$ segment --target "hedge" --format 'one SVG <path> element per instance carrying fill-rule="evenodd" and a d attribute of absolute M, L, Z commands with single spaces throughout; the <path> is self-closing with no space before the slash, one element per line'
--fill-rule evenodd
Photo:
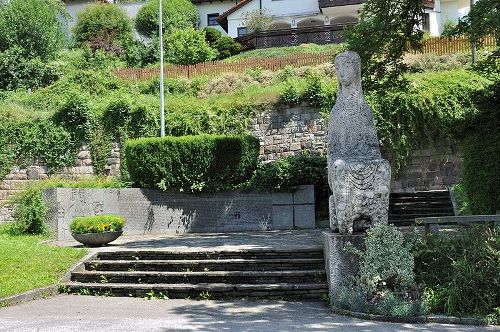
<path fill-rule="evenodd" d="M 249 135 L 235 136 L 211 135 L 156 138 L 143 138 L 127 141 L 124 148 L 125 159 L 131 181 L 137 186 L 144 188 L 177 189 L 190 192 L 203 191 L 217 191 L 233 189 L 237 185 L 250 178 L 258 163 L 259 147 L 259 140 Z"/>

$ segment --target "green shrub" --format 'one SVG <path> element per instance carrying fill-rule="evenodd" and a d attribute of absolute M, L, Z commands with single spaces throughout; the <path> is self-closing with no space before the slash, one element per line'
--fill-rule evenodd
<path fill-rule="evenodd" d="M 124 217 L 113 215 L 97 215 L 99 216 L 82 217 L 78 217 L 72 220 L 70 225 L 70 229 L 73 234 L 102 233 L 109 232 L 117 232 L 122 231 L 125 221 Z"/>
<path fill-rule="evenodd" d="M 102 3 L 100 4 L 92 4 L 86 7 L 85 11 L 78 14 L 77 22 L 73 29 L 74 36 L 76 41 L 80 45 L 85 43 L 96 44 L 93 48 L 110 50 L 111 47 L 117 43 L 132 39 L 132 24 L 126 13 L 117 5 Z"/>
<path fill-rule="evenodd" d="M 168 34 L 176 29 L 187 29 L 197 27 L 199 22 L 199 15 L 196 6 L 189 0 L 171 0 L 162 2 L 163 16 L 163 28 L 165 33 Z M 151 36 L 158 33 L 159 20 L 158 16 L 159 8 L 159 0 L 149 0 L 139 11 L 135 22 L 137 30 L 142 34 L 147 36 Z"/>
<path fill-rule="evenodd" d="M 198 31 L 193 28 L 178 30 L 173 30 L 165 39 L 165 48 L 166 60 L 171 63 L 175 64 L 188 65 L 195 64 L 215 59 L 217 56 L 217 51 L 210 47 L 210 45 L 206 42 L 204 33 Z"/>
<path fill-rule="evenodd" d="M 259 152 L 259 142 L 256 138 L 249 136 L 229 136 L 202 135 L 198 136 L 171 137 L 161 138 L 146 138 L 126 141 L 124 153 L 131 180 L 138 186 L 145 188 L 178 189 L 191 192 L 198 191 L 216 191 L 232 189 L 236 185 L 249 178 L 257 165 L 257 159 Z"/>
<path fill-rule="evenodd" d="M 500 119 L 498 115 L 500 110 L 500 82 L 499 80 L 490 92 L 492 96 L 482 99 L 480 107 L 481 113 L 477 116 L 469 121 L 465 129 L 461 134 L 463 138 L 461 146 L 463 155 L 463 164 L 461 174 L 466 196 L 469 202 L 470 211 L 474 214 L 494 214 L 500 210 L 500 163 Z"/>
<path fill-rule="evenodd" d="M 279 102 L 282 103 L 286 104 L 293 105 L 297 104 L 299 102 L 301 98 L 300 91 L 296 83 L 292 82 L 288 82 L 284 87 L 280 94 L 279 98 Z"/>
<path fill-rule="evenodd" d="M 475 315 L 484 317 L 498 311 L 500 300 L 500 228 L 492 229 L 484 226 L 462 230 L 459 234 L 447 233 L 436 233 L 428 236 L 418 242 L 415 257 L 415 270 L 417 281 L 426 284 L 426 290 L 425 303 L 431 312 L 459 316 Z"/>
<path fill-rule="evenodd" d="M 341 308 L 356 311 L 371 313 L 388 316 L 414 316 L 421 315 L 424 311 L 421 299 L 421 291 L 415 283 L 414 266 L 414 257 L 412 251 L 412 242 L 405 240 L 403 235 L 395 226 L 383 225 L 377 225 L 367 231 L 364 250 L 357 249 L 352 246 L 347 246 L 346 250 L 355 254 L 359 257 L 359 272 L 352 282 L 348 283 L 336 291 L 332 299 L 333 304 Z"/>
<path fill-rule="evenodd" d="M 62 126 L 72 133 L 78 145 L 82 141 L 88 138 L 94 117 L 92 113 L 87 99 L 78 94 L 70 94 L 53 116 L 54 122 Z"/>
<path fill-rule="evenodd" d="M 40 190 L 34 189 L 29 189 L 24 191 L 19 195 L 18 195 L 14 201 L 16 208 L 14 214 L 14 222 L 10 228 L 10 232 L 17 235 L 24 234 L 42 234 L 46 232 L 47 228 L 45 222 L 47 208 L 43 200 Z"/>
<path fill-rule="evenodd" d="M 203 29 L 203 31 L 205 34 L 205 40 L 211 45 L 209 46 L 215 47 L 216 42 L 221 38 L 222 38 L 222 34 L 219 30 L 214 28 L 207 27 Z"/>
<path fill-rule="evenodd" d="M 56 5 L 56 1 L 38 0 L 11 0 L 6 3 L 0 5 L 0 51 L 4 51 L 12 47 L 16 46 L 22 49 L 22 56 L 28 59 L 39 58 L 43 61 L 53 58 L 57 51 L 63 46 L 64 40 L 63 23 L 66 13 L 62 5 Z"/>
<path fill-rule="evenodd" d="M 14 46 L 0 53 L 0 89 L 5 90 L 13 90 L 21 88 L 28 89 L 32 89 L 46 86 L 59 78 L 60 74 L 54 67 L 43 62 L 39 57 L 31 58 L 25 57 L 23 49 L 17 46 Z"/>
<path fill-rule="evenodd" d="M 314 106 L 319 107 L 325 111 L 329 111 L 335 103 L 336 96 L 337 90 L 336 85 L 327 85 L 319 75 L 313 75 L 307 78 L 307 83 L 306 88 L 304 92 L 303 99 L 309 103 Z"/>
<path fill-rule="evenodd" d="M 238 54 L 242 52 L 243 50 L 243 46 L 232 38 L 227 36 L 225 36 L 218 39 L 213 46 L 218 52 L 218 59 L 225 59 Z"/>

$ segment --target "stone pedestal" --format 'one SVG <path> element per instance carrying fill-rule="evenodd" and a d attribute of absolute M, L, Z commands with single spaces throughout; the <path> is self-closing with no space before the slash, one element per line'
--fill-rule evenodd
<path fill-rule="evenodd" d="M 350 242 L 356 249 L 364 249 L 364 241 L 366 237 L 365 233 L 346 235 L 325 231 L 323 234 L 323 246 L 327 279 L 329 287 L 329 294 L 331 299 L 335 295 L 335 291 L 340 287 L 344 285 L 351 280 L 351 278 L 358 274 L 359 267 L 359 257 L 345 250 L 345 248 Z"/>

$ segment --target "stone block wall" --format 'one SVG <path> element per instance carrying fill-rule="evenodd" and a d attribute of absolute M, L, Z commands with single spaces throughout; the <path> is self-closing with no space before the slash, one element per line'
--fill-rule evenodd
<path fill-rule="evenodd" d="M 271 161 L 288 156 L 296 155 L 306 152 L 319 155 L 325 155 L 327 147 L 327 121 L 318 110 L 305 102 L 292 107 L 284 105 L 278 106 L 272 110 L 258 114 L 252 119 L 249 129 L 255 137 L 259 138 L 261 144 L 260 159 L 264 161 Z M 451 185 L 457 183 L 461 164 L 461 156 L 456 143 L 449 141 L 439 141 L 428 147 L 416 151 L 406 167 L 397 174 L 393 174 L 393 179 L 391 185 L 391 192 L 409 192 L 416 191 L 446 189 Z M 15 193 L 30 180 L 44 179 L 48 176 L 46 167 L 42 163 L 23 169 L 15 168 L 0 185 L 0 222 L 11 221 L 12 207 L 8 205 L 1 207 Z M 61 171 L 59 175 L 71 177 L 82 177 L 94 174 L 89 146 L 82 145 L 77 157 L 75 167 L 69 167 Z M 120 143 L 114 143 L 110 152 L 106 168 L 107 174 L 112 175 L 119 175 L 120 161 Z M 391 153 L 385 152 L 385 157 L 391 161 Z"/>

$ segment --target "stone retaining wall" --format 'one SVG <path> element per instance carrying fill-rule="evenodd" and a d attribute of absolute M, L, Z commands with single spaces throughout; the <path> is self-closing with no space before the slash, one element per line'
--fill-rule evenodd
<path fill-rule="evenodd" d="M 58 240 L 71 240 L 69 225 L 73 217 L 103 214 L 116 214 L 125 217 L 126 221 L 124 232 L 128 235 L 157 234 L 177 234 L 197 232 L 223 233 L 230 232 L 274 230 L 298 228 L 302 229 L 315 228 L 314 186 L 301 186 L 295 192 L 273 193 L 247 192 L 234 192 L 194 195 L 137 188 L 115 189 L 79 189 L 57 188 L 44 190 L 43 197 L 48 206 L 47 223 L 57 235 Z"/>
<path fill-rule="evenodd" d="M 324 155 L 326 151 L 327 129 L 326 120 L 317 109 L 305 103 L 293 107 L 279 106 L 268 112 L 257 114 L 252 121 L 249 128 L 254 136 L 258 137 L 261 143 L 260 158 L 265 161 L 272 161 L 283 157 L 301 154 L 305 151 L 313 154 Z M 431 147 L 424 148 L 416 151 L 407 166 L 397 174 L 393 174 L 391 188 L 392 192 L 406 192 L 445 189 L 458 182 L 461 159 L 457 144 L 449 141 L 434 142 Z M 43 179 L 47 177 L 47 169 L 42 164 L 23 169 L 15 168 L 0 185 L 0 206 L 29 180 Z M 62 175 L 70 177 L 81 177 L 93 174 L 93 168 L 89 148 L 84 145 L 79 152 L 75 166 L 61 171 Z M 120 160 L 120 144 L 115 142 L 110 152 L 106 169 L 108 174 L 113 175 L 119 174 Z M 10 220 L 12 208 L 8 206 L 0 209 L 0 222 Z M 391 161 L 391 154 L 386 152 L 384 157 Z"/>

